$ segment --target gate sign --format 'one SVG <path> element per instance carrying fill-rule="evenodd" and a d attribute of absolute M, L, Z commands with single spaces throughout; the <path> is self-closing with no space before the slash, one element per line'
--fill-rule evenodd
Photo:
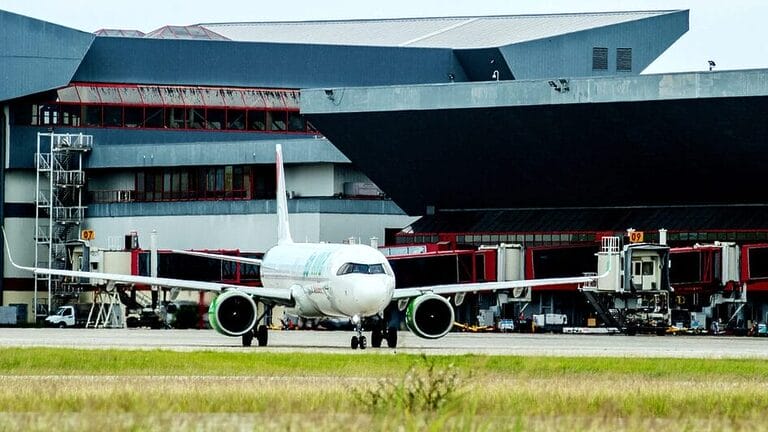
<path fill-rule="evenodd" d="M 81 233 L 81 239 L 84 240 L 94 240 L 95 238 L 95 231 L 93 230 L 82 230 Z"/>
<path fill-rule="evenodd" d="M 644 232 L 640 231 L 633 231 L 629 233 L 629 239 L 630 243 L 642 243 L 644 240 Z"/>

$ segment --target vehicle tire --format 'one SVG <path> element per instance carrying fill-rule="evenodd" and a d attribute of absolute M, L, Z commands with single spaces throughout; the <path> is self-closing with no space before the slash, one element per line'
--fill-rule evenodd
<path fill-rule="evenodd" d="M 357 336 L 353 336 L 351 339 L 351 347 L 353 350 L 358 348 L 359 342 L 358 338 Z"/>
<path fill-rule="evenodd" d="M 396 348 L 397 344 L 398 337 L 397 335 L 398 329 L 394 327 L 390 327 L 387 331 L 386 333 L 386 337 L 387 345 L 389 348 Z"/>
<path fill-rule="evenodd" d="M 268 340 L 268 329 L 266 325 L 260 325 L 257 330 L 256 335 L 258 346 L 262 347 L 267 346 Z"/>
<path fill-rule="evenodd" d="M 372 330 L 371 337 L 371 347 L 376 348 L 380 348 L 382 343 L 383 337 L 381 328 L 377 327 Z"/>
<path fill-rule="evenodd" d="M 665 336 L 666 334 L 666 328 L 658 328 L 656 331 L 656 335 L 659 336 Z"/>
<path fill-rule="evenodd" d="M 59 322 L 57 325 L 58 328 L 63 328 L 61 329 L 68 327 L 65 325 L 67 324 L 63 322 Z"/>
<path fill-rule="evenodd" d="M 365 336 L 361 336 L 359 339 L 359 348 L 362 350 L 366 349 L 367 345 L 367 339 Z"/>
<path fill-rule="evenodd" d="M 252 344 L 252 340 L 253 342 L 254 335 L 253 331 L 249 331 L 242 335 L 242 346 L 245 347 L 250 347 Z"/>

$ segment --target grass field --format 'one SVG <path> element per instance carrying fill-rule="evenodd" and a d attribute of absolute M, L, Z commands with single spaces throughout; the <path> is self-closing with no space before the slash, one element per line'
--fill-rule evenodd
<path fill-rule="evenodd" d="M 543 430 L 668 430 L 673 431 L 768 430 L 768 363 L 763 360 L 711 360 L 473 356 L 434 356 L 362 354 L 303 354 L 90 350 L 36 349 L 0 349 L 0 430 L 259 430 Z"/>

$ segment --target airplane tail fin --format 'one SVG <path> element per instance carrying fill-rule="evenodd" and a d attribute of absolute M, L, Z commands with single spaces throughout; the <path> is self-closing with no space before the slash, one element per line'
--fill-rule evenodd
<path fill-rule="evenodd" d="M 276 197 L 278 222 L 278 244 L 288 244 L 293 243 L 290 232 L 287 205 L 287 198 L 283 163 L 282 148 L 280 144 L 276 144 L 276 173 L 277 193 Z"/>

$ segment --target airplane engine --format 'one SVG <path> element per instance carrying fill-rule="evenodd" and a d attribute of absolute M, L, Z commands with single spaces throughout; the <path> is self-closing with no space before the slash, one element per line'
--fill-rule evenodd
<path fill-rule="evenodd" d="M 446 298 L 435 294 L 425 294 L 411 300 L 407 306 L 406 315 L 406 324 L 410 331 L 420 337 L 430 339 L 435 339 L 443 337 L 450 331 L 453 326 L 454 320 L 454 311 L 452 306 Z"/>
<path fill-rule="evenodd" d="M 208 313 L 211 326 L 220 333 L 229 336 L 240 336 L 251 330 L 255 324 L 257 316 L 257 309 L 256 304 L 252 298 L 248 295 L 236 290 L 230 290 L 218 295 L 211 303 Z"/>

